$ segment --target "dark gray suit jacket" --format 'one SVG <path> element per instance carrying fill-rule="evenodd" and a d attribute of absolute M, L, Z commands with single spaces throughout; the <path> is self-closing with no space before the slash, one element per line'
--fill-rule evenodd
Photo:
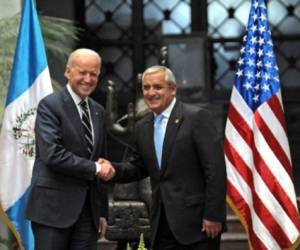
<path fill-rule="evenodd" d="M 212 120 L 210 113 L 206 110 L 202 108 L 181 103 L 178 100 L 171 113 L 167 126 L 163 148 L 162 165 L 161 171 L 159 170 L 154 148 L 153 135 L 153 114 L 150 114 L 138 123 L 136 127 L 135 138 L 135 150 L 133 155 L 129 162 L 116 164 L 116 175 L 114 180 L 120 182 L 127 182 L 150 176 L 152 191 L 152 202 L 150 219 L 152 232 L 152 242 L 154 241 L 157 231 L 159 220 L 161 203 L 164 204 L 165 209 L 170 228 L 177 240 L 183 244 L 191 244 L 205 239 L 205 234 L 201 232 L 203 218 L 214 221 L 222 222 L 225 227 L 226 213 L 226 204 L 225 200 L 226 188 L 226 172 L 221 142 Z"/>
<path fill-rule="evenodd" d="M 94 131 L 94 149 L 91 157 L 89 160 L 81 119 L 76 106 L 66 87 L 63 90 L 53 93 L 41 100 L 38 106 L 36 123 L 35 127 L 36 143 L 36 157 L 34 165 L 30 193 L 27 205 L 26 213 L 26 217 L 35 222 L 46 225 L 59 228 L 63 228 L 71 226 L 78 218 L 83 207 L 88 189 L 90 192 L 90 201 L 95 227 L 99 227 L 99 217 L 107 217 L 108 209 L 107 191 L 105 186 L 101 181 L 97 180 L 95 175 L 96 169 L 94 161 L 101 157 L 105 157 L 105 138 L 104 111 L 102 107 L 90 98 L 89 103 Z"/>

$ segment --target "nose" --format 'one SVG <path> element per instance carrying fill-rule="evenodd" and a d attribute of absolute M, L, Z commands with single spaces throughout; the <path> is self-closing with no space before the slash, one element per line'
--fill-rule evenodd
<path fill-rule="evenodd" d="M 156 93 L 154 88 L 150 87 L 148 91 L 148 95 L 150 96 L 154 96 Z"/>
<path fill-rule="evenodd" d="M 88 73 L 87 72 L 84 76 L 84 81 L 86 82 L 90 82 L 91 80 L 91 75 Z"/>

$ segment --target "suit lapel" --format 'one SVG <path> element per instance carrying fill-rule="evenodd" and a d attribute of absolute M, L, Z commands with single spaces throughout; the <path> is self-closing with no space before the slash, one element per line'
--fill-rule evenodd
<path fill-rule="evenodd" d="M 64 108 L 65 110 L 65 115 L 70 119 L 68 120 L 72 121 L 72 127 L 73 125 L 77 134 L 78 132 L 79 138 L 81 143 L 78 145 L 84 145 L 84 147 L 82 147 L 83 151 L 87 147 L 85 138 L 84 131 L 82 125 L 81 119 L 77 108 L 71 96 L 66 87 L 63 90 L 63 100 L 65 104 Z"/>
<path fill-rule="evenodd" d="M 167 162 L 171 153 L 178 131 L 183 120 L 183 117 L 181 104 L 177 101 L 172 111 L 169 119 L 168 122 L 165 135 L 163 147 L 162 160 L 161 172 L 164 173 L 165 170 L 168 162 Z"/>

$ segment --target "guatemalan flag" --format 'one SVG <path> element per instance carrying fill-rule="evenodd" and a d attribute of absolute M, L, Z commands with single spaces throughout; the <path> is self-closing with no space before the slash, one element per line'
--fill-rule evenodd
<path fill-rule="evenodd" d="M 30 183 L 35 152 L 34 125 L 38 102 L 45 96 L 52 92 L 52 88 L 42 36 L 36 11 L 33 0 L 24 0 L 21 22 L 9 87 L 7 96 L 4 115 L 0 138 L 0 194 L 1 212 L 8 226 L 16 238 L 21 249 L 29 250 L 34 249 L 33 238 L 29 221 L 25 220 L 23 213 Z"/>

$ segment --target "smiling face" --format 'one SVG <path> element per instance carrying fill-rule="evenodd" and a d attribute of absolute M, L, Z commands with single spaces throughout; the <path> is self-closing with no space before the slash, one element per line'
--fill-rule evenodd
<path fill-rule="evenodd" d="M 176 94 L 176 86 L 173 84 L 168 83 L 165 78 L 165 71 L 163 70 L 159 70 L 159 71 L 148 73 L 145 74 L 143 80 L 142 87 L 144 99 L 149 108 L 154 112 L 158 114 L 162 112 L 169 106 Z"/>
<path fill-rule="evenodd" d="M 97 53 L 93 51 L 89 50 L 82 49 L 76 51 L 70 56 L 67 67 L 66 66 L 65 76 L 68 80 L 70 86 L 75 93 L 80 97 L 84 99 L 92 93 L 95 89 L 97 87 L 98 77 L 100 73 L 101 60 Z"/>

